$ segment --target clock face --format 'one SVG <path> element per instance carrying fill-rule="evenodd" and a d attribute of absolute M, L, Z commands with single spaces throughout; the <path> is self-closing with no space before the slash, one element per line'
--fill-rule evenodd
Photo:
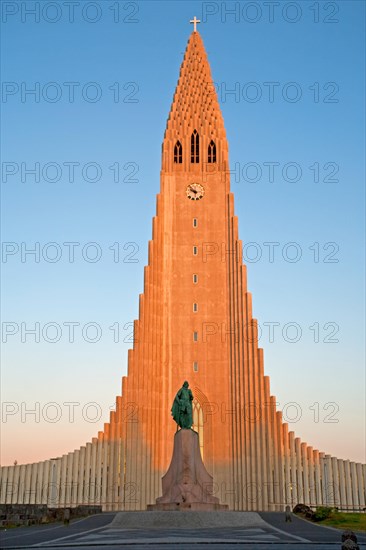
<path fill-rule="evenodd" d="M 193 200 L 199 200 L 203 198 L 205 192 L 204 188 L 201 184 L 197 183 L 192 183 L 187 186 L 186 193 L 188 199 Z"/>

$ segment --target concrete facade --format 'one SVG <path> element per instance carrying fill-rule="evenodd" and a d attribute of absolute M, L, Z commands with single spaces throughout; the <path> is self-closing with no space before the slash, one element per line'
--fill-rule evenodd
<path fill-rule="evenodd" d="M 252 298 L 247 289 L 246 268 L 242 261 L 237 218 L 234 212 L 234 198 L 231 192 L 227 142 L 224 124 L 204 47 L 198 32 L 193 32 L 189 38 L 163 140 L 161 179 L 147 265 L 144 272 L 144 291 L 139 300 L 139 317 L 134 324 L 134 346 L 128 357 L 128 375 L 122 379 L 122 391 L 116 400 L 116 409 L 98 436 L 79 449 L 61 457 L 34 464 L 1 468 L 1 503 L 37 503 L 51 506 L 102 505 L 104 510 L 143 510 L 161 494 L 161 480 L 170 463 L 176 427 L 169 414 L 175 393 L 186 378 L 194 394 L 195 428 L 199 433 L 205 466 L 214 479 L 214 495 L 233 510 L 283 510 L 286 504 L 333 505 L 353 510 L 365 505 L 365 469 L 363 465 L 351 463 L 320 453 L 295 436 L 276 409 L 276 398 L 270 394 L 269 378 L 264 375 L 263 350 L 258 347 L 257 321 L 252 317 Z"/>

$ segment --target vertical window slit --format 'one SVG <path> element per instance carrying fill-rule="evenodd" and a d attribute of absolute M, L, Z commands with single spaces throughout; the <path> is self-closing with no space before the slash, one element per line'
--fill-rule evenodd
<path fill-rule="evenodd" d="M 178 140 L 175 145 L 174 148 L 174 163 L 182 164 L 182 146 L 179 140 Z"/>
<path fill-rule="evenodd" d="M 214 141 L 212 139 L 208 147 L 208 163 L 216 163 L 216 145 Z"/>
<path fill-rule="evenodd" d="M 199 135 L 195 129 L 191 136 L 191 163 L 199 163 Z"/>

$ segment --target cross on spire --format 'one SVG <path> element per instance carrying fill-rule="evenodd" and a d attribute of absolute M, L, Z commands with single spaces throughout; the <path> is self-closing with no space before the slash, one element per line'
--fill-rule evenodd
<path fill-rule="evenodd" d="M 196 17 L 195 15 L 193 20 L 189 20 L 191 21 L 189 22 L 194 24 L 194 32 L 197 32 L 197 23 L 201 23 L 201 21 L 196 18 Z"/>

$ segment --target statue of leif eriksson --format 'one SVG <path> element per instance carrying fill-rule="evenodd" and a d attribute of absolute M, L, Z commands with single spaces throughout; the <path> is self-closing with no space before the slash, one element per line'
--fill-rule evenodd
<path fill-rule="evenodd" d="M 193 422 L 192 406 L 193 396 L 192 392 L 189 388 L 189 385 L 187 381 L 185 381 L 182 386 L 179 390 L 176 395 L 171 409 L 171 413 L 175 422 L 183 429 L 191 429 Z"/>

